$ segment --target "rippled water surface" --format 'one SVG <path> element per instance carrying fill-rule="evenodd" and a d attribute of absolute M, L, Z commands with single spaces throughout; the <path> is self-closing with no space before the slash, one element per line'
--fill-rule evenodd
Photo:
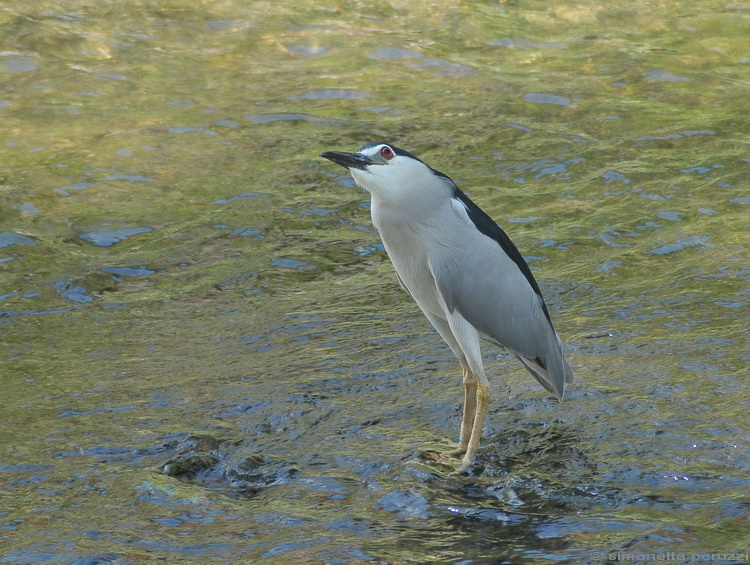
<path fill-rule="evenodd" d="M 0 563 L 582 563 L 609 560 L 738 563 L 750 560 L 750 442 L 748 372 L 750 157 L 750 6 L 740 2 L 446 2 L 120 2 L 12 0 L 0 6 L 0 381 L 3 391 L 0 452 Z M 372 140 L 391 140 L 447 173 L 508 231 L 536 273 L 578 378 L 562 404 L 550 398 L 504 352 L 486 347 L 485 361 L 495 393 L 476 464 L 461 476 L 432 461 L 458 434 L 462 390 L 458 364 L 397 283 L 369 217 L 368 199 L 342 170 L 316 156 L 325 149 L 352 150 Z"/>

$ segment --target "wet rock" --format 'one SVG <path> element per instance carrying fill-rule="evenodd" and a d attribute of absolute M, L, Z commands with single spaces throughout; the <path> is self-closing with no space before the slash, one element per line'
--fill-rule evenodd
<path fill-rule="evenodd" d="M 416 518 L 425 519 L 429 517 L 429 503 L 424 496 L 412 489 L 413 490 L 405 491 L 394 490 L 380 498 L 374 507 L 393 512 L 397 512 L 402 518 Z"/>
<path fill-rule="evenodd" d="M 128 560 L 119 554 L 111 553 L 104 553 L 99 555 L 81 558 L 74 562 L 73 565 L 127 565 Z"/>
<path fill-rule="evenodd" d="M 162 467 L 163 472 L 170 476 L 180 478 L 189 478 L 194 477 L 210 469 L 219 462 L 219 457 L 210 453 L 199 452 L 197 453 L 189 453 L 178 457 L 165 463 Z"/>
<path fill-rule="evenodd" d="M 161 470 L 169 476 L 180 478 L 193 478 L 209 470 L 220 462 L 220 458 L 218 452 L 223 441 L 208 435 L 191 435 L 161 447 L 165 450 L 174 451 L 178 454 L 161 466 Z"/>
<path fill-rule="evenodd" d="M 160 446 L 159 452 L 168 451 L 175 454 L 159 468 L 168 476 L 184 481 L 188 481 L 214 488 L 230 488 L 236 496 L 254 496 L 264 489 L 269 487 L 287 483 L 297 478 L 301 474 L 297 468 L 286 463 L 279 463 L 271 461 L 259 453 L 242 454 L 242 442 L 218 439 L 211 436 L 191 435 Z"/>

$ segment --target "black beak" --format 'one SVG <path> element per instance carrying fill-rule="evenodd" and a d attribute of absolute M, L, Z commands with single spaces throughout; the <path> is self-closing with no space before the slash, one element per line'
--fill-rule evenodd
<path fill-rule="evenodd" d="M 367 157 L 358 153 L 351 153 L 335 151 L 328 151 L 320 154 L 320 156 L 329 160 L 348 169 L 354 169 L 365 170 L 373 162 Z"/>

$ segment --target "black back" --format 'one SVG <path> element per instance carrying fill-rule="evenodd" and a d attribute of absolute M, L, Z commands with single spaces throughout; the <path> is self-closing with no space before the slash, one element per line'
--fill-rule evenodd
<path fill-rule="evenodd" d="M 419 158 L 407 151 L 386 143 L 396 154 L 414 159 L 423 163 L 431 169 L 434 174 L 449 181 L 453 188 L 453 196 L 465 205 L 469 218 L 481 233 L 497 242 L 505 253 L 510 257 L 520 270 L 534 291 L 542 300 L 542 307 L 547 320 L 552 324 L 551 319 L 540 289 L 528 265 L 514 243 L 492 218 L 488 215 L 463 192 L 458 187 L 452 179 L 447 175 L 430 167 Z M 377 142 L 365 145 L 359 150 L 378 145 L 386 142 Z"/>
<path fill-rule="evenodd" d="M 528 265 L 515 245 L 506 233 L 499 227 L 497 223 L 493 220 L 461 190 L 454 183 L 454 197 L 458 199 L 466 206 L 469 217 L 480 232 L 498 243 L 506 254 L 511 258 L 521 271 L 535 292 L 542 300 L 542 307 L 547 320 L 552 324 L 549 312 L 543 299 L 541 291 Z"/>

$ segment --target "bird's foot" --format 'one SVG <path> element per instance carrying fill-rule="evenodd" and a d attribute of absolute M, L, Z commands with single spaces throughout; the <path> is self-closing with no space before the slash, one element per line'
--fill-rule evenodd
<path fill-rule="evenodd" d="M 449 452 L 449 455 L 456 458 L 460 458 L 465 454 L 467 450 L 467 446 L 465 445 L 459 444 L 455 449 Z"/>
<path fill-rule="evenodd" d="M 448 453 L 434 450 L 424 450 L 419 453 L 418 457 L 421 462 L 428 465 L 432 471 L 438 474 L 451 474 L 455 472 L 457 466 L 461 461 Z"/>
<path fill-rule="evenodd" d="M 471 465 L 471 461 L 466 461 L 464 456 L 467 449 L 465 446 L 451 442 L 449 449 L 442 449 L 442 446 L 431 449 L 426 449 L 420 452 L 418 456 L 420 460 L 431 465 L 436 465 L 449 468 L 452 472 L 456 472 L 460 473 L 464 471 Z"/>
<path fill-rule="evenodd" d="M 419 453 L 418 457 L 421 461 L 429 466 L 433 471 L 439 475 L 444 474 L 449 476 L 462 475 L 473 465 L 473 460 L 467 460 L 465 457 L 457 456 L 453 453 L 430 450 L 426 450 Z"/>

